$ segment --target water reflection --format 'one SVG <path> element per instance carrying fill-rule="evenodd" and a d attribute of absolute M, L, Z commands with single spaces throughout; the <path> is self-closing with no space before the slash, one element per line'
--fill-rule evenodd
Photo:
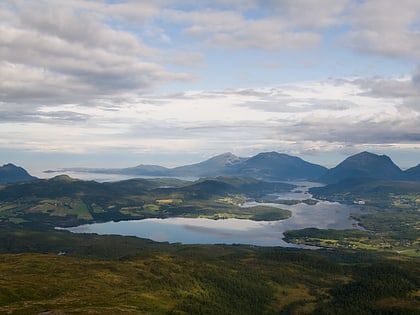
<path fill-rule="evenodd" d="M 283 236 L 282 231 L 276 227 L 277 221 L 256 221 L 237 219 L 214 220 L 199 218 L 171 218 L 167 219 L 150 219 L 130 221 L 112 222 L 100 223 L 84 225 L 66 229 L 76 233 L 88 233 L 128 235 L 151 239 L 157 241 L 167 241 L 172 243 L 195 244 L 216 244 L 220 243 L 229 244 L 248 244 L 264 246 L 291 246 L 282 240 Z"/>
<path fill-rule="evenodd" d="M 199 218 L 183 218 L 151 219 L 128 221 L 99 223 L 84 225 L 67 229 L 76 233 L 88 233 L 107 234 L 128 235 L 151 239 L 155 241 L 165 241 L 173 243 L 194 244 L 246 244 L 264 246 L 305 247 L 305 246 L 290 244 L 283 241 L 283 233 L 288 230 L 312 227 L 323 229 L 350 229 L 355 227 L 356 222 L 350 218 L 350 213 L 359 211 L 358 207 L 323 201 L 320 201 L 314 205 L 310 205 L 303 203 L 292 205 L 286 205 L 275 203 L 258 203 L 254 201 L 242 205 L 246 207 L 258 205 L 268 205 L 292 211 L 292 216 L 286 220 L 276 221 L 257 221 L 238 219 L 215 220 Z M 302 200 L 310 198 L 307 189 L 310 185 L 300 185 L 295 191 L 283 194 L 272 195 L 273 199 Z"/>

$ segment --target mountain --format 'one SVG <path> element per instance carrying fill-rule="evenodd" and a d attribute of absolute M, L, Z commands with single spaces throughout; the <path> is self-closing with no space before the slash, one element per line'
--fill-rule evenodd
<path fill-rule="evenodd" d="M 190 165 L 177 167 L 170 170 L 169 174 L 172 176 L 186 176 L 203 177 L 223 175 L 229 173 L 227 170 L 232 167 L 243 162 L 243 161 L 247 159 L 238 157 L 233 154 L 228 152 L 228 153 L 221 154 L 199 163 Z"/>
<path fill-rule="evenodd" d="M 307 162 L 297 157 L 287 155 L 275 152 L 264 152 L 250 158 L 243 158 L 230 153 L 221 154 L 199 163 L 167 169 L 158 174 L 152 174 L 156 176 L 163 175 L 163 176 L 184 177 L 199 177 L 199 178 L 225 175 L 234 176 L 243 176 L 266 180 L 301 180 L 316 179 L 325 173 L 327 169 L 321 166 Z M 126 175 L 128 169 L 123 169 Z"/>
<path fill-rule="evenodd" d="M 33 176 L 30 175 L 26 170 L 21 167 L 16 166 L 13 164 L 9 163 L 4 165 L 0 167 L 0 184 L 14 183 L 19 182 L 37 180 L 37 178 Z"/>
<path fill-rule="evenodd" d="M 62 168 L 54 170 L 47 170 L 43 173 L 51 173 L 70 172 L 87 173 L 110 174 L 138 175 L 147 176 L 166 176 L 170 169 L 161 166 L 155 165 L 147 165 L 142 164 L 133 167 L 123 168 L 94 168 L 80 167 Z"/>
<path fill-rule="evenodd" d="M 319 178 L 320 182 L 331 183 L 336 183 L 345 179 L 358 178 L 381 179 L 404 179 L 404 172 L 386 155 L 378 155 L 365 151 L 349 157 L 335 167 L 327 171 L 324 175 Z"/>
<path fill-rule="evenodd" d="M 269 180 L 308 180 L 315 179 L 323 175 L 328 170 L 325 167 L 307 162 L 298 157 L 288 155 L 275 152 L 264 152 L 243 161 L 242 162 L 231 167 L 230 171 L 234 174 L 240 176 L 245 176 Z"/>
<path fill-rule="evenodd" d="M 264 152 L 248 158 L 239 157 L 231 153 L 224 153 L 199 163 L 171 168 L 167 168 L 156 165 L 139 165 L 134 167 L 114 169 L 86 168 L 68 168 L 49 172 L 59 172 L 74 171 L 90 173 L 121 174 L 137 177 L 147 176 L 168 177 L 190 177 L 199 178 L 223 176 L 237 176 L 250 177 L 267 181 L 307 180 L 328 183 L 335 183 L 345 179 L 355 178 L 378 179 L 407 180 L 420 180 L 420 164 L 403 172 L 387 155 L 378 155 L 365 151 L 349 157 L 332 169 L 328 169 L 320 165 L 308 162 L 298 157 L 276 152 Z"/>
<path fill-rule="evenodd" d="M 119 173 L 122 174 L 134 175 L 155 176 L 166 176 L 166 174 L 171 170 L 169 169 L 161 166 L 155 165 L 146 165 L 142 164 L 137 166 L 128 168 L 120 169 Z"/>
<path fill-rule="evenodd" d="M 420 164 L 419 164 L 415 167 L 413 167 L 404 171 L 405 177 L 406 179 L 411 180 L 420 181 Z"/>
<path fill-rule="evenodd" d="M 200 178 L 220 176 L 240 176 L 251 177 L 263 180 L 279 181 L 292 180 L 315 180 L 324 174 L 328 170 L 325 167 L 307 162 L 300 158 L 275 152 L 267 152 L 261 153 L 249 158 L 239 157 L 229 152 L 218 155 L 199 163 L 171 168 L 167 168 L 155 165 L 139 165 L 135 167 L 115 169 L 81 168 L 66 168 L 54 171 L 53 170 L 45 171 L 50 173 L 57 172 L 76 171 L 80 172 L 93 173 L 120 174 L 138 176 L 186 177 L 193 177 Z"/>
<path fill-rule="evenodd" d="M 211 195 L 239 194 L 244 193 L 250 196 L 258 196 L 265 195 L 273 191 L 279 192 L 284 191 L 289 191 L 296 187 L 295 185 L 286 183 L 272 182 L 267 182 L 248 177 L 226 176 L 220 176 L 212 178 L 204 178 L 193 182 L 189 185 L 185 185 L 176 189 L 181 191 L 192 192 L 196 195 L 200 194 L 204 196 Z"/>

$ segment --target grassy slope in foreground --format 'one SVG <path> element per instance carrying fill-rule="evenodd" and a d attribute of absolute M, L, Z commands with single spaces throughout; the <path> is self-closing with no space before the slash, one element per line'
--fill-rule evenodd
<path fill-rule="evenodd" d="M 298 314 L 416 314 L 420 311 L 419 268 L 418 260 L 363 252 L 329 251 L 310 251 L 276 248 L 261 248 L 250 246 L 204 245 L 187 246 L 156 243 L 131 237 L 80 235 L 62 232 L 44 232 L 8 230 L 0 232 L 0 274 L 0 313 L 11 314 L 98 314 Z M 4 254 L 13 251 L 21 254 Z"/>

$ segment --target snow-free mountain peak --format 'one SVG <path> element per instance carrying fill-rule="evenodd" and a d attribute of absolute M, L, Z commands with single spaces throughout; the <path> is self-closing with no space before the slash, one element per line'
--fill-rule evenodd
<path fill-rule="evenodd" d="M 36 180 L 37 178 L 33 176 L 32 176 L 23 168 L 15 165 L 11 163 L 9 163 L 0 167 L 0 182 L 1 184 L 18 182 Z"/>
<path fill-rule="evenodd" d="M 236 170 L 235 175 L 255 177 L 256 178 L 274 180 L 311 180 L 323 175 L 327 170 L 325 167 L 305 161 L 301 158 L 282 153 L 274 152 L 263 152 L 249 158 L 236 166 Z"/>
<path fill-rule="evenodd" d="M 327 171 L 325 175 L 320 178 L 322 182 L 331 183 L 338 182 L 345 179 L 354 178 L 388 179 L 401 179 L 404 175 L 400 168 L 386 155 L 379 155 L 365 151 L 347 158 L 335 167 Z"/>

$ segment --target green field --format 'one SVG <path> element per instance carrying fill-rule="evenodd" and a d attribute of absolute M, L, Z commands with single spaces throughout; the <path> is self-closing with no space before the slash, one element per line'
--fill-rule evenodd
<path fill-rule="evenodd" d="M 247 178 L 229 177 L 212 178 L 195 182 L 184 182 L 171 179 L 131 180 L 113 183 L 98 183 L 90 181 L 82 181 L 63 176 L 59 176 L 53 179 L 21 184 L 5 186 L 0 190 L 0 218 L 3 223 L 23 224 L 27 227 L 34 226 L 52 227 L 57 226 L 69 226 L 98 221 L 125 220 L 151 218 L 184 217 L 199 217 L 219 219 L 224 218 L 237 218 L 259 220 L 280 220 L 290 217 L 289 211 L 273 207 L 265 207 L 244 208 L 240 206 L 246 201 L 268 193 L 287 191 L 294 187 L 293 185 L 277 183 L 267 183 Z"/>
<path fill-rule="evenodd" d="M 315 197 L 326 200 L 343 202 L 350 204 L 357 203 L 362 209 L 362 213 L 352 213 L 352 218 L 358 221 L 359 225 L 365 229 L 361 231 L 349 230 L 344 231 L 308 229 L 297 231 L 289 231 L 286 235 L 286 240 L 290 242 L 332 248 L 342 248 L 365 249 L 380 251 L 390 251 L 409 256 L 420 257 L 420 182 L 384 181 L 366 181 L 360 180 L 355 182 L 341 183 L 312 189 Z"/>

